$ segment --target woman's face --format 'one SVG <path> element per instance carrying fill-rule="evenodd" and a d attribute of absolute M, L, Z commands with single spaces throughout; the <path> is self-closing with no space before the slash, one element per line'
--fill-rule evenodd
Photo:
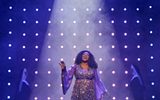
<path fill-rule="evenodd" d="M 89 53 L 88 52 L 84 52 L 82 55 L 82 60 L 83 62 L 87 62 L 89 59 Z"/>

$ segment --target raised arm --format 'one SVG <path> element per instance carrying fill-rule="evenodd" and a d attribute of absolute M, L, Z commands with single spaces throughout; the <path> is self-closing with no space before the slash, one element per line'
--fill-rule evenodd
<path fill-rule="evenodd" d="M 65 95 L 70 86 L 72 82 L 73 76 L 75 72 L 75 64 L 74 66 L 70 66 L 72 67 L 67 71 L 66 67 L 63 68 L 65 69 L 62 69 L 61 77 L 62 81 L 62 87 L 64 96 Z"/>

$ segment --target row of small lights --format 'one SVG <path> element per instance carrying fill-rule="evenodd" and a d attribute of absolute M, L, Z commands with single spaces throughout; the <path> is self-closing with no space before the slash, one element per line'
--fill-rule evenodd
<path fill-rule="evenodd" d="M 12 10 L 14 8 L 11 6 L 9 6 L 9 10 Z M 115 8 L 110 8 L 111 11 L 115 11 Z M 25 8 L 23 8 L 24 13 L 26 11 L 28 10 Z M 37 8 L 34 10 L 38 12 L 40 10 Z M 60 11 L 64 11 L 64 8 L 60 8 Z M 102 8 L 98 8 L 98 11 L 102 11 Z M 136 7 L 136 11 L 139 11 L 141 9 L 137 8 Z M 77 11 L 77 9 L 75 8 L 73 8 L 73 11 Z M 88 8 L 86 8 L 86 11 L 90 11 L 90 9 Z M 127 8 L 123 8 L 124 11 L 127 11 Z M 48 8 L 48 11 L 51 11 L 51 8 Z M 152 7 L 153 6 L 149 6 L 150 10 Z"/>

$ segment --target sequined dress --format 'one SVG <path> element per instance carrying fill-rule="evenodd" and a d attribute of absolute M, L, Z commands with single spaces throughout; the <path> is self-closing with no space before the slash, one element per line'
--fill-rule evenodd
<path fill-rule="evenodd" d="M 72 93 L 71 100 L 102 100 L 102 96 L 106 91 L 107 93 L 107 90 L 102 82 L 98 76 L 97 71 L 96 69 L 90 68 L 88 70 L 82 69 L 83 68 L 79 65 L 76 65 L 72 66 L 67 72 L 66 68 L 62 70 L 62 86 L 63 92 L 65 95 L 70 86 L 72 82 L 73 77 L 74 75 L 76 79 L 75 82 Z"/>

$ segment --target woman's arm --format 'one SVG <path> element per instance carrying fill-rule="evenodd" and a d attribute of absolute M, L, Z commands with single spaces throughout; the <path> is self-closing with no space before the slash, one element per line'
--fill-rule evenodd
<path fill-rule="evenodd" d="M 67 94 L 66 93 L 70 86 L 72 82 L 73 76 L 75 72 L 75 65 L 73 66 L 67 71 L 66 67 L 63 68 L 65 69 L 62 69 L 61 77 L 62 81 L 62 84 L 63 94 Z"/>

